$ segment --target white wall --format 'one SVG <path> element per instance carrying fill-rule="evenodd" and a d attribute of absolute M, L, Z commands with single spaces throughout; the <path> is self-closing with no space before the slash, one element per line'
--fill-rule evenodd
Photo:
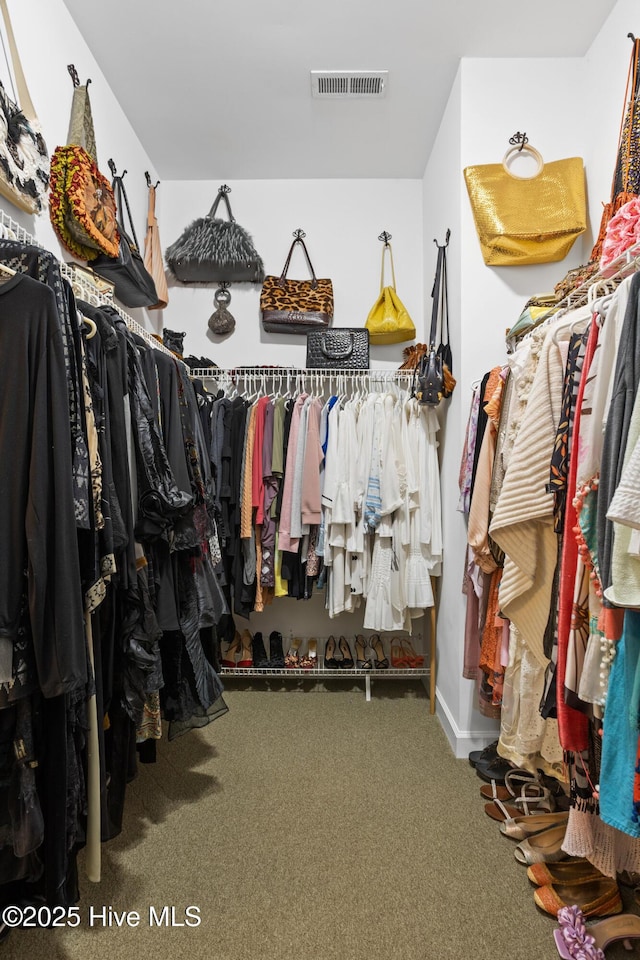
<path fill-rule="evenodd" d="M 62 0 L 8 0 L 15 35 L 29 89 L 50 154 L 57 145 L 66 143 L 73 90 L 71 79 L 67 71 L 67 64 L 74 63 L 83 84 L 88 77 L 92 79 L 89 89 L 93 113 L 100 170 L 109 178 L 108 159 L 113 157 L 119 172 L 127 168 L 125 181 L 139 242 L 143 247 L 146 224 L 147 191 L 144 173 L 147 169 L 153 178 L 155 171 L 151 161 L 118 103 Z M 60 259 L 71 261 L 72 257 L 59 243 L 50 223 L 47 210 L 40 217 L 33 217 L 15 208 L 1 197 L 0 206 Z M 136 318 L 144 322 L 144 311 L 134 311 Z M 150 328 L 155 329 L 153 313 L 151 319 Z"/>
<path fill-rule="evenodd" d="M 585 128 L 589 206 L 591 220 L 596 236 L 599 228 L 603 204 L 610 200 L 611 182 L 616 159 L 619 130 L 624 101 L 624 95 L 632 43 L 627 34 L 632 31 L 636 36 L 640 35 L 640 12 L 636 0 L 618 0 L 584 59 L 584 88 L 581 99 L 588 107 L 589 122 Z"/>
<path fill-rule="evenodd" d="M 500 161 L 508 146 L 509 136 L 522 129 L 547 160 L 585 154 L 587 138 L 585 129 L 565 123 L 582 86 L 584 66 L 582 60 L 558 59 L 540 61 L 464 59 L 461 65 L 424 178 L 425 289 L 428 294 L 435 264 L 434 236 L 442 237 L 448 225 L 452 230 L 450 250 L 450 285 L 454 371 L 458 384 L 450 403 L 441 410 L 444 427 L 441 453 L 445 555 L 438 625 L 438 713 L 457 757 L 493 737 L 498 725 L 478 713 L 474 683 L 462 677 L 465 611 L 461 588 L 467 531 L 461 514 L 457 513 L 457 479 L 469 408 L 472 382 L 505 359 L 505 331 L 516 319 L 530 294 L 552 288 L 570 267 L 585 261 L 591 248 L 591 235 L 579 240 L 562 263 L 528 267 L 491 268 L 484 266 L 461 170 L 467 165 Z"/>
<path fill-rule="evenodd" d="M 458 493 L 457 480 L 469 398 L 467 388 L 469 358 L 463 348 L 462 280 L 464 239 L 461 222 L 464 185 L 460 173 L 463 88 L 462 67 L 457 74 L 423 181 L 423 216 L 424 226 L 426 323 L 430 322 L 430 300 L 437 255 L 434 239 L 443 244 L 448 228 L 451 232 L 448 254 L 448 280 L 450 327 L 454 374 L 459 382 L 451 399 L 440 405 L 439 412 L 441 426 L 440 449 L 443 525 L 445 552 L 438 607 L 437 652 L 437 711 L 456 754 L 461 756 L 486 740 L 487 730 L 493 735 L 496 726 L 473 710 L 473 683 L 462 678 L 462 663 L 464 628 L 464 599 L 461 591 L 466 533 L 463 517 L 457 510 Z"/>
<path fill-rule="evenodd" d="M 234 217 L 251 234 L 267 274 L 281 274 L 294 229 L 304 228 L 309 253 L 317 276 L 332 278 L 335 302 L 334 327 L 362 327 L 379 291 L 381 244 L 377 238 L 384 228 L 392 234 L 398 292 L 419 331 L 423 324 L 421 180 L 359 180 L 237 181 L 222 178 L 209 181 L 164 183 L 161 235 L 164 248 L 173 243 L 193 220 L 207 214 L 223 181 L 233 189 L 229 197 Z M 225 337 L 214 336 L 206 326 L 214 308 L 213 297 L 217 286 L 189 287 L 171 280 L 169 305 L 163 313 L 164 327 L 186 332 L 185 353 L 208 357 L 222 367 L 244 364 L 305 364 L 306 337 L 265 333 L 261 327 L 259 311 L 260 285 L 232 285 L 230 310 L 236 321 L 236 331 Z M 371 348 L 372 365 L 399 367 L 403 345 Z M 309 275 L 303 252 L 297 248 L 288 276 L 305 280 Z"/>
<path fill-rule="evenodd" d="M 505 358 L 504 334 L 518 316 L 527 297 L 553 288 L 571 267 L 587 261 L 599 226 L 602 206 L 609 198 L 630 49 L 629 29 L 638 32 L 637 5 L 630 0 L 619 0 L 584 59 L 509 60 L 463 59 L 424 178 L 425 289 L 428 295 L 435 262 L 435 249 L 431 241 L 451 226 L 450 275 L 454 364 L 458 384 L 448 410 L 442 412 L 446 425 L 441 449 L 445 554 L 438 626 L 438 712 L 456 755 L 462 756 L 476 745 L 491 738 L 492 723 L 477 713 L 473 682 L 462 679 L 464 623 L 464 605 L 459 596 L 465 545 L 464 523 L 456 511 L 458 466 L 464 438 L 472 382 Z M 483 261 L 462 174 L 465 165 L 500 161 L 508 146 L 508 139 L 516 130 L 525 131 L 547 161 L 575 155 L 584 157 L 590 222 L 588 232 L 575 243 L 569 255 L 560 263 L 522 267 L 486 267 Z"/>

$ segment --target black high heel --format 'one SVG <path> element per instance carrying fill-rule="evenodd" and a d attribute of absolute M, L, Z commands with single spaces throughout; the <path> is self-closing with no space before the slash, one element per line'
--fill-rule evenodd
<path fill-rule="evenodd" d="M 273 669 L 284 669 L 285 665 L 283 647 L 283 641 L 282 634 L 276 631 L 270 632 L 269 641 L 270 660 L 268 665 Z"/>
<path fill-rule="evenodd" d="M 372 668 L 372 664 L 371 659 L 367 659 L 365 656 L 365 638 L 361 635 L 357 635 L 355 639 L 356 663 L 356 669 L 371 670 Z"/>
<path fill-rule="evenodd" d="M 332 634 L 326 641 L 324 656 L 324 667 L 327 669 L 338 669 L 340 666 L 339 662 L 335 659 L 336 645 L 335 637 Z"/>
<path fill-rule="evenodd" d="M 387 669 L 389 666 L 389 661 L 384 652 L 384 648 L 379 634 L 374 634 L 369 638 L 369 642 L 376 656 L 376 660 L 374 662 L 374 667 L 377 669 Z"/>
<path fill-rule="evenodd" d="M 354 662 L 350 647 L 348 642 L 344 636 L 340 636 L 338 645 L 339 649 L 342 654 L 342 659 L 338 662 L 338 666 L 342 669 L 353 669 L 354 665 Z"/>
<path fill-rule="evenodd" d="M 252 641 L 253 663 L 254 667 L 261 668 L 265 668 L 269 666 L 269 661 L 266 652 L 263 640 L 263 636 L 261 632 L 258 632 L 254 634 Z"/>

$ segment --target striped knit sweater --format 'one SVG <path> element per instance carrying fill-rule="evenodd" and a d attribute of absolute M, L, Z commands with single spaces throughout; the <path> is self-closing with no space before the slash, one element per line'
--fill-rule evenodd
<path fill-rule="evenodd" d="M 550 462 L 555 440 L 561 402 L 564 371 L 561 355 L 550 330 L 545 337 L 523 420 L 514 445 L 490 529 L 491 536 L 506 554 L 504 571 L 499 594 L 501 613 L 515 624 L 532 653 L 543 667 L 548 663 L 543 650 L 543 641 L 549 614 L 553 579 L 557 555 L 557 542 L 553 520 L 553 494 L 546 492 L 550 474 Z"/>

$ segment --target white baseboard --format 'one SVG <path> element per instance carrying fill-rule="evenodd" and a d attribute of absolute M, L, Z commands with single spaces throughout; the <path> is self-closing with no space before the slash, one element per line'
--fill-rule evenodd
<path fill-rule="evenodd" d="M 484 730 L 480 731 L 466 730 L 460 730 L 449 708 L 438 689 L 436 689 L 436 713 L 456 758 L 460 759 L 467 758 L 469 753 L 474 750 L 482 749 L 497 738 L 499 731 L 499 725 L 496 720 L 495 730 Z"/>

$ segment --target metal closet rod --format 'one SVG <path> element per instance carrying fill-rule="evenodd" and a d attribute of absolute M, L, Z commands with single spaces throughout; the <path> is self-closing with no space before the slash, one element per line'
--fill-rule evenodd
<path fill-rule="evenodd" d="M 600 271 L 595 273 L 581 284 L 567 294 L 556 304 L 539 317 L 522 335 L 523 338 L 527 333 L 540 326 L 548 320 L 561 317 L 573 307 L 584 305 L 587 301 L 590 288 L 599 285 L 613 284 L 617 285 L 632 274 L 637 271 L 640 266 L 640 243 L 635 243 L 611 262 L 607 268 L 607 276 Z M 507 342 L 516 339 L 521 339 L 520 335 L 514 338 L 507 335 Z"/>
<path fill-rule="evenodd" d="M 242 379 L 247 377 L 256 378 L 272 379 L 284 376 L 295 377 L 322 378 L 329 377 L 333 378 L 340 377 L 351 379 L 390 380 L 406 380 L 413 379 L 414 370 L 390 370 L 371 368 L 359 370 L 349 370 L 342 368 L 263 367 L 258 365 L 253 367 L 221 368 L 193 368 L 191 373 L 199 378 L 214 379 Z"/>
<path fill-rule="evenodd" d="M 80 277 L 74 273 L 69 264 L 59 261 L 62 276 L 75 288 L 80 288 L 83 298 L 97 307 L 101 304 L 108 305 L 117 311 L 125 322 L 128 328 L 142 337 L 153 347 L 173 357 L 173 353 L 169 350 L 138 322 L 115 303 L 113 298 L 97 287 L 89 279 Z M 44 249 L 46 248 L 30 234 L 16 221 L 0 207 L 0 224 L 12 233 L 17 241 Z M 0 237 L 0 239 L 11 240 L 12 236 Z"/>

